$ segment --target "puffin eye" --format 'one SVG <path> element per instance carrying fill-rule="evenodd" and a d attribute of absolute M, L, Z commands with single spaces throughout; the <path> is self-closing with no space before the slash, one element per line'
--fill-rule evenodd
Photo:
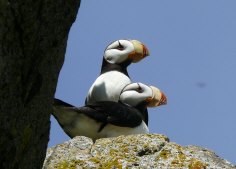
<path fill-rule="evenodd" d="M 118 45 L 116 49 L 120 50 L 124 50 L 124 46 L 122 45 L 121 44 L 118 40 L 119 46 Z"/>
<path fill-rule="evenodd" d="M 140 85 L 141 84 L 137 83 L 138 87 L 136 90 L 137 92 L 142 93 L 143 91 L 143 90 Z"/>

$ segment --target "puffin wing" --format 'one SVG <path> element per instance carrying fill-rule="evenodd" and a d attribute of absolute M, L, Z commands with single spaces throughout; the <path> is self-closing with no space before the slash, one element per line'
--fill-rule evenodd
<path fill-rule="evenodd" d="M 105 114 L 99 113 L 94 109 L 87 106 L 80 107 L 76 107 L 63 101 L 59 99 L 54 98 L 54 101 L 53 106 L 54 110 L 52 114 L 57 120 L 61 125 L 61 123 L 59 122 L 65 123 L 66 120 L 69 124 L 69 122 L 73 121 L 73 119 L 77 119 L 78 114 L 83 114 L 92 118 L 96 120 L 96 121 L 103 122 L 103 123 L 107 122 L 107 116 L 106 118 Z"/>
<path fill-rule="evenodd" d="M 139 125 L 142 121 L 142 116 L 139 110 L 135 108 L 125 104 L 119 102 L 105 101 L 101 101 L 103 102 L 98 102 L 91 104 L 90 104 L 85 107 L 89 107 L 97 111 L 95 112 L 97 113 L 88 114 L 86 114 L 92 118 L 96 118 L 96 116 L 105 116 L 106 120 L 105 123 L 109 123 L 117 126 L 124 127 L 135 127 Z"/>
<path fill-rule="evenodd" d="M 54 105 L 53 103 L 54 110 L 53 114 L 54 116 L 63 128 L 63 124 L 73 123 L 77 118 L 75 117 L 79 114 L 83 114 L 95 120 L 104 124 L 108 124 L 109 123 L 117 126 L 124 127 L 135 127 L 139 125 L 142 121 L 142 116 L 139 110 L 128 105 L 121 103 L 120 103 L 109 101 L 98 102 L 81 107 L 76 107 L 60 100 L 58 99 L 54 99 Z"/>

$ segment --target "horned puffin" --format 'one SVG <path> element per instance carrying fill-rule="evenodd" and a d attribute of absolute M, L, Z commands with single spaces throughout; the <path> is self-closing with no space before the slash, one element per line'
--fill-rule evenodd
<path fill-rule="evenodd" d="M 142 113 L 143 119 L 146 125 L 148 126 L 148 114 L 147 107 L 156 107 L 158 106 L 167 104 L 167 99 L 164 93 L 159 90 L 159 89 L 153 86 L 148 86 L 142 83 L 133 83 L 128 85 L 123 89 L 119 99 L 120 102 L 124 103 L 136 108 Z"/>
<path fill-rule="evenodd" d="M 139 41 L 135 40 L 118 40 L 113 42 L 105 49 L 101 70 L 99 77 L 95 81 L 90 88 L 87 95 L 85 103 L 87 105 L 99 101 L 113 101 L 117 102 L 119 98 L 121 92 L 123 88 L 127 85 L 131 83 L 127 70 L 127 67 L 132 63 L 136 63 L 144 58 L 149 55 L 149 51 L 145 45 Z"/>
<path fill-rule="evenodd" d="M 131 84 L 126 86 L 119 97 L 120 101 L 119 102 L 107 101 L 103 101 L 89 104 L 85 106 L 81 107 L 75 107 L 58 99 L 54 99 L 54 103 L 53 108 L 54 108 L 53 115 L 56 119 L 63 129 L 71 138 L 80 135 L 89 137 L 95 140 L 100 138 L 111 137 L 115 137 L 121 135 L 140 134 L 149 132 L 148 128 L 146 124 L 148 119 L 146 119 L 146 115 L 147 111 L 145 109 L 148 107 L 160 106 L 161 105 L 166 104 L 166 98 L 164 94 L 158 89 L 154 87 L 150 87 L 139 83 L 135 85 Z"/>

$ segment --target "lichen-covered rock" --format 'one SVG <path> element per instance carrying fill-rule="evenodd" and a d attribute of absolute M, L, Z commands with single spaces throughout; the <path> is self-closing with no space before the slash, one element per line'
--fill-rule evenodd
<path fill-rule="evenodd" d="M 121 136 L 113 138 L 105 138 L 97 140 L 95 143 L 89 138 L 81 136 L 76 137 L 73 139 L 64 143 L 48 149 L 43 169 L 78 169 L 82 168 L 91 169 L 95 169 L 102 168 L 107 169 L 114 168 L 121 169 L 125 168 L 142 169 L 176 169 L 180 168 L 193 169 L 236 169 L 236 167 L 225 160 L 220 158 L 213 152 L 201 147 L 191 146 L 184 147 L 170 141 L 166 136 L 158 134 L 141 134 L 139 135 Z"/>

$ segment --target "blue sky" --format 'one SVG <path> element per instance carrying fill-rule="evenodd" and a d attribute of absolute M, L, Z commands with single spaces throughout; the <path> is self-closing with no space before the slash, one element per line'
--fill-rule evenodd
<path fill-rule="evenodd" d="M 56 97 L 77 106 L 83 106 L 88 90 L 99 74 L 104 50 L 110 42 L 120 39 L 136 39 L 141 41 L 149 48 L 151 55 L 140 62 L 129 67 L 128 71 L 133 82 L 140 82 L 159 87 L 168 96 L 168 105 L 149 109 L 149 128 L 152 133 L 160 133 L 168 136 L 171 141 L 183 145 L 199 145 L 214 151 L 220 156 L 236 164 L 236 80 L 235 76 L 236 70 L 236 0 L 167 0 L 161 0 L 138 1 L 134 0 L 124 1 L 117 1 L 101 0 L 99 2 L 83 0 L 77 18 L 70 31 L 64 65 L 61 71 L 56 92 Z M 51 133 L 49 147 L 69 139 L 52 117 Z"/>

